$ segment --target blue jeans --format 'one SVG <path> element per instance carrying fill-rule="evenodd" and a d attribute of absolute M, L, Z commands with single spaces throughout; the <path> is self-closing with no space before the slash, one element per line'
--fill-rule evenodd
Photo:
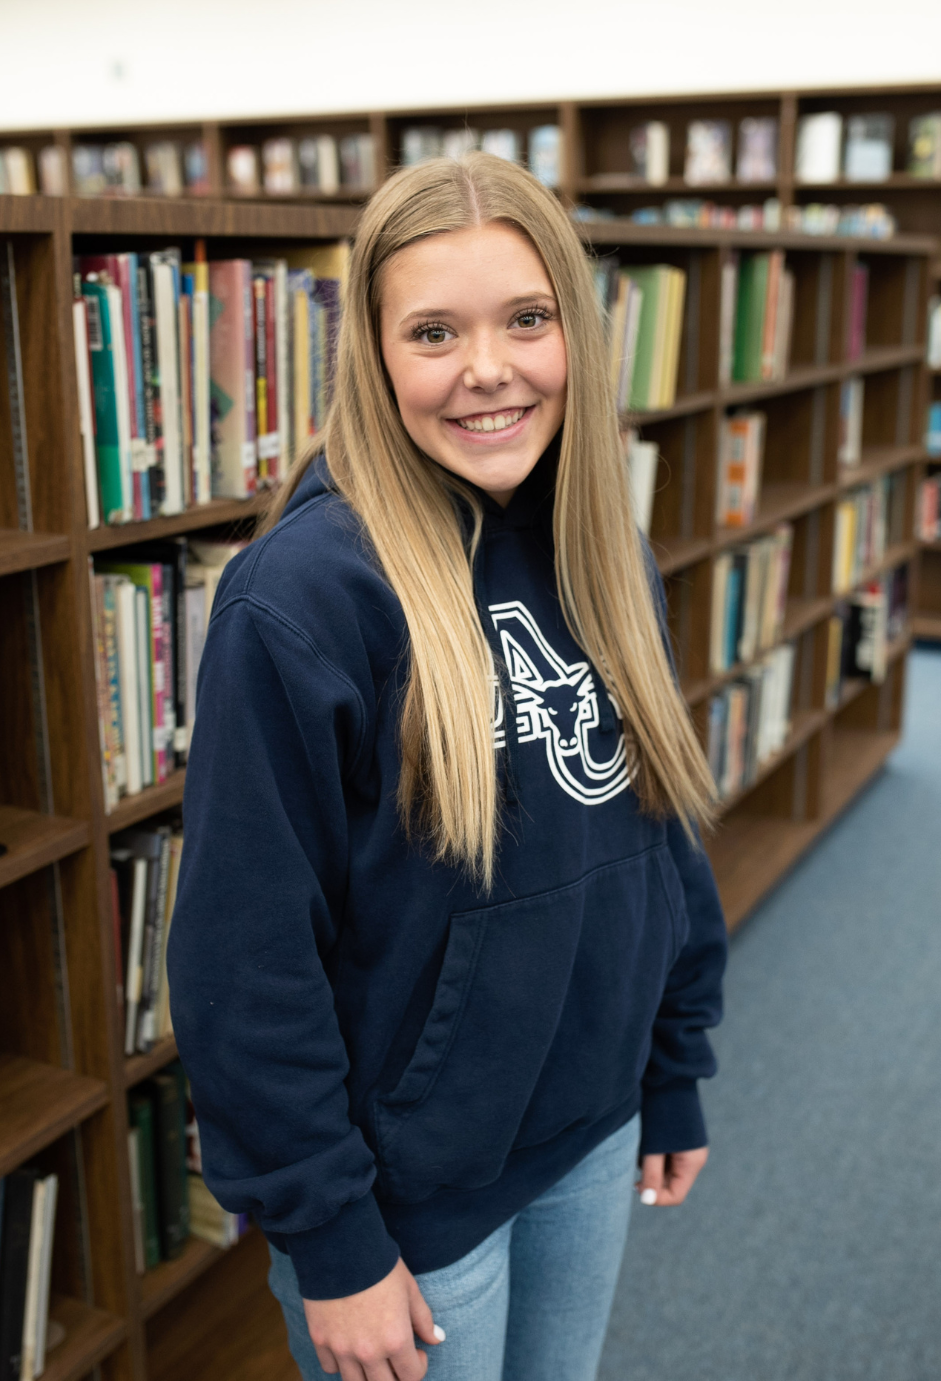
<path fill-rule="evenodd" d="M 455 1264 L 416 1277 L 434 1319 L 448 1335 L 445 1342 L 428 1348 L 427 1381 L 593 1381 L 599 1363 L 625 1242 L 633 1194 L 640 1127 L 637 1115 L 582 1160 L 571 1172 Z M 304 1381 L 321 1381 L 325 1376 L 308 1333 L 299 1287 L 290 1257 L 273 1249 L 269 1283 L 284 1312 L 291 1350 Z"/>

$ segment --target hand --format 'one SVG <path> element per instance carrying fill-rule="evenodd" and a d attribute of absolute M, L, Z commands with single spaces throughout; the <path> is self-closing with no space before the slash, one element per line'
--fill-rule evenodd
<path fill-rule="evenodd" d="M 675 1206 L 683 1203 L 698 1175 L 707 1162 L 709 1151 L 707 1146 L 694 1150 L 663 1154 L 645 1155 L 642 1160 L 641 1178 L 635 1187 L 642 1197 L 642 1202 L 655 1204 L 659 1206 Z M 649 1197 L 652 1192 L 656 1197 Z"/>
<path fill-rule="evenodd" d="M 351 1296 L 329 1300 L 303 1300 L 307 1324 L 321 1367 L 329 1374 L 339 1373 L 343 1381 L 415 1381 L 422 1381 L 427 1371 L 427 1355 L 415 1346 L 414 1333 L 425 1343 L 435 1345 L 444 1339 L 443 1329 L 436 1332 L 431 1312 L 422 1295 L 415 1279 L 400 1258 L 392 1271 L 374 1286 Z"/>

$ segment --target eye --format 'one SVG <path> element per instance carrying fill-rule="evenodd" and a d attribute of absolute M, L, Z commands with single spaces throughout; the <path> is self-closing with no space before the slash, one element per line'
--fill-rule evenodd
<path fill-rule="evenodd" d="M 434 346 L 441 345 L 454 336 L 454 332 L 448 327 L 440 323 L 426 322 L 415 327 L 412 333 L 412 339 L 421 343 Z"/>
<path fill-rule="evenodd" d="M 527 331 L 535 329 L 552 319 L 552 315 L 547 309 L 539 307 L 530 307 L 519 312 L 513 320 L 513 324 L 522 328 Z"/>

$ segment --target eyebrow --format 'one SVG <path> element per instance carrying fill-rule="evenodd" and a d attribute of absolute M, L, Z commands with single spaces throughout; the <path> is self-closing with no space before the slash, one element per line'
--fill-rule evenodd
<path fill-rule="evenodd" d="M 549 302 L 555 304 L 556 300 L 553 294 L 538 290 L 533 292 L 520 295 L 508 300 L 503 305 L 504 309 L 511 309 L 516 306 L 538 301 Z M 426 317 L 446 316 L 454 312 L 454 307 L 429 307 L 414 310 L 403 317 L 400 324 L 404 324 L 415 318 L 422 319 Z"/>

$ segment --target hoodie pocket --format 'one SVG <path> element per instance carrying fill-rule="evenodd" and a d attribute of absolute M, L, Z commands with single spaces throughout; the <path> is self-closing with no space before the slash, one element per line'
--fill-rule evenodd
<path fill-rule="evenodd" d="M 374 1118 L 381 1182 L 388 1198 L 414 1203 L 443 1186 L 475 1190 L 498 1179 L 509 1151 L 545 1142 L 576 1123 L 589 1124 L 628 1099 L 637 1086 L 649 1056 L 651 1028 L 668 973 L 679 949 L 683 904 L 682 889 L 665 845 L 595 870 L 573 884 L 541 894 L 457 914 L 451 917 L 448 941 L 432 1007 L 411 1060 L 394 1091 L 376 1100 Z"/>

